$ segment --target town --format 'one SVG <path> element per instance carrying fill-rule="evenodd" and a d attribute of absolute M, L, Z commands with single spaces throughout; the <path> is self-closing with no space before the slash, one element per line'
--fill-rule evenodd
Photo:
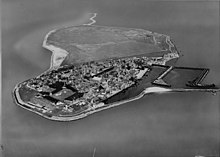
<path fill-rule="evenodd" d="M 149 58 L 143 57 L 140 58 L 134 57 L 133 58 L 113 59 L 102 61 L 94 61 L 85 63 L 78 65 L 64 66 L 47 72 L 35 78 L 31 79 L 27 82 L 27 87 L 39 92 L 36 96 L 31 99 L 29 103 L 37 109 L 41 110 L 45 113 L 70 115 L 79 113 L 85 110 L 90 109 L 95 109 L 104 105 L 102 101 L 112 96 L 136 83 L 136 80 L 141 79 L 144 74 L 150 71 L 150 64 L 148 63 L 153 63 L 153 59 L 149 60 Z"/>
<path fill-rule="evenodd" d="M 14 97 L 17 103 L 22 107 L 38 114 L 46 118 L 54 120 L 65 121 L 74 120 L 85 117 L 89 114 L 117 105 L 121 103 L 134 100 L 138 97 L 142 97 L 145 93 L 146 89 L 148 93 L 155 92 L 147 89 L 152 87 L 160 91 L 168 90 L 169 91 L 217 91 L 218 89 L 214 84 L 208 85 L 201 85 L 202 81 L 208 73 L 209 69 L 200 68 L 178 67 L 164 65 L 170 58 L 176 57 L 169 53 L 162 56 L 164 57 L 156 57 L 136 56 L 124 58 L 114 58 L 103 60 L 86 62 L 78 64 L 66 65 L 51 69 L 34 78 L 27 80 L 15 87 L 14 93 Z"/>

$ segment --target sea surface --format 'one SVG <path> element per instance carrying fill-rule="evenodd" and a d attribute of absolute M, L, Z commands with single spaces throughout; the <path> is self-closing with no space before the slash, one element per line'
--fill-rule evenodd
<path fill-rule="evenodd" d="M 149 156 L 153 157 L 170 156 L 194 156 L 198 155 L 209 156 L 214 155 L 219 157 L 220 136 L 219 138 L 220 125 L 219 94 L 215 95 L 208 93 L 172 93 L 149 95 L 135 101 L 124 104 L 120 106 L 99 112 L 80 120 L 68 122 L 59 122 L 48 120 L 21 108 L 14 103 L 12 97 L 12 90 L 17 83 L 36 76 L 49 68 L 51 52 L 41 47 L 44 37 L 50 30 L 64 26 L 77 25 L 89 22 L 90 13 L 97 13 L 96 25 L 128 27 L 145 29 L 171 36 L 178 49 L 184 56 L 177 61 L 177 66 L 208 67 L 211 71 L 204 82 L 220 84 L 219 20 L 219 2 L 215 1 L 208 2 L 166 1 L 142 1 L 123 0 L 119 1 L 113 0 L 100 1 L 78 0 L 3 0 L 1 6 L 2 15 L 1 19 L 2 25 L 2 104 L 1 108 L 2 138 L 2 148 L 3 156 L 8 157 L 86 157 L 90 156 L 101 157 L 134 157 Z"/>

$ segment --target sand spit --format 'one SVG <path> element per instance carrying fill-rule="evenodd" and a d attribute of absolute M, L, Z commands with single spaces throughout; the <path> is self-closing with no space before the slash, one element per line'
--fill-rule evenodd
<path fill-rule="evenodd" d="M 51 31 L 45 36 L 43 43 L 43 45 L 42 46 L 47 49 L 51 51 L 52 52 L 50 65 L 50 69 L 54 68 L 58 68 L 61 64 L 65 58 L 69 53 L 65 50 L 55 46 L 51 44 L 48 44 L 47 42 L 48 38 L 51 34 L 56 32 L 58 30 L 56 29 L 55 29 Z"/>

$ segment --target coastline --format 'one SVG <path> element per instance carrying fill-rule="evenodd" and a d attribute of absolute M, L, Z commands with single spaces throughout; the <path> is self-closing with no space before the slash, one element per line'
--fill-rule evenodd
<path fill-rule="evenodd" d="M 147 88 L 138 95 L 132 98 L 130 98 L 126 100 L 119 101 L 108 105 L 105 104 L 104 106 L 94 109 L 91 109 L 91 108 L 87 111 L 85 111 L 81 113 L 78 115 L 71 117 L 59 117 L 55 116 L 49 117 L 44 115 L 39 112 L 32 110 L 24 106 L 25 105 L 27 104 L 21 100 L 20 95 L 18 92 L 19 87 L 17 86 L 16 86 L 12 94 L 15 99 L 14 99 L 16 104 L 24 109 L 25 109 L 43 117 L 47 119 L 57 121 L 64 122 L 78 120 L 86 117 L 97 112 L 108 109 L 114 107 L 131 102 L 139 99 L 146 95 L 151 94 L 156 94 L 174 92 L 212 92 L 214 93 L 220 91 L 220 89 L 212 90 L 214 89 L 180 89 L 182 88 L 176 89 L 171 89 L 159 87 L 151 87 Z M 23 103 L 24 105 L 22 105 Z"/>
<path fill-rule="evenodd" d="M 49 44 L 47 43 L 48 39 L 48 38 L 51 34 L 56 32 L 57 30 L 58 29 L 54 29 L 47 33 L 43 41 L 42 47 L 44 47 L 44 48 L 49 50 L 50 52 L 51 50 L 52 55 L 51 53 L 51 58 L 50 67 L 47 71 L 52 69 L 53 68 L 59 67 L 63 61 L 69 53 L 65 50 L 55 46 L 51 44 Z"/>
<path fill-rule="evenodd" d="M 141 98 L 146 94 L 153 93 L 162 92 L 165 90 L 161 88 L 163 90 L 159 91 L 145 91 L 148 89 L 146 89 L 138 95 L 134 97 L 129 99 L 116 102 L 109 105 L 104 104 L 104 106 L 93 109 L 90 108 L 88 112 L 86 111 L 83 112 L 78 115 L 71 117 L 48 117 L 41 113 L 25 107 L 26 103 L 20 98 L 20 95 L 18 91 L 20 87 L 19 86 L 23 83 L 18 83 L 15 87 L 13 91 L 13 96 L 16 100 L 16 104 L 27 110 L 35 113 L 47 119 L 58 121 L 71 121 L 80 119 L 97 112 L 110 108 L 124 104 Z M 51 57 L 51 59 L 50 68 L 44 72 L 40 74 L 40 75 L 52 69 L 55 69 L 59 67 L 65 59 L 69 52 L 59 47 L 54 46 L 53 44 L 49 44 L 47 43 L 49 36 L 57 31 L 59 29 L 53 29 L 46 34 L 43 41 L 42 47 L 52 52 Z M 164 60 L 163 65 L 164 65 L 169 61 L 176 58 L 179 58 L 180 55 L 175 46 L 170 39 L 170 37 L 166 35 L 162 34 L 159 34 L 166 36 L 166 42 L 169 46 L 168 52 L 169 51 L 171 52 L 167 53 L 172 55 L 170 57 L 168 54 Z M 138 29 L 134 28 L 137 30 L 147 31 L 148 33 L 157 34 L 147 30 L 142 29 Z M 106 26 L 98 26 L 101 27 L 108 27 Z M 121 28 L 119 27 L 112 27 L 115 28 Z M 154 36 L 154 38 L 156 44 L 156 40 Z M 171 90 L 167 90 L 165 91 L 169 91 Z"/>
<path fill-rule="evenodd" d="M 195 2 L 155 2 L 139 1 L 140 3 L 132 1 L 113 1 L 109 2 L 93 1 L 72 1 L 64 0 L 64 4 L 59 1 L 34 1 L 21 0 L 17 1 L 3 1 L 2 5 L 4 20 L 2 31 L 3 35 L 2 66 L 2 134 L 3 156 L 14 157 L 47 156 L 64 156 L 68 157 L 77 156 L 115 156 L 127 156 L 131 155 L 141 157 L 143 153 L 147 156 L 174 156 L 217 155 L 219 151 L 219 113 L 220 91 L 215 95 L 211 92 L 178 92 L 155 94 L 147 94 L 140 99 L 98 112 L 81 119 L 73 121 L 66 121 L 51 120 L 27 110 L 15 104 L 12 95 L 12 91 L 16 84 L 37 76 L 50 68 L 51 52 L 42 47 L 44 37 L 51 30 L 65 26 L 72 26 L 91 22 L 88 17 L 94 15 L 82 16 L 91 12 L 98 12 L 95 25 L 141 28 L 170 36 L 172 41 L 180 52 L 185 56 L 167 62 L 166 65 L 197 67 L 206 67 L 211 70 L 202 83 L 214 83 L 220 86 L 220 71 L 218 34 L 219 30 L 218 2 L 209 2 L 205 3 Z M 29 97 L 22 94 L 27 88 L 23 85 L 19 90 L 20 96 L 26 103 Z M 128 98 L 133 91 L 132 87 L 130 92 L 125 92 Z M 77 52 L 72 56 L 78 61 Z M 67 57 L 61 65 L 66 65 Z M 14 46 L 20 44 L 19 50 Z M 132 94 L 132 97 L 139 94 Z"/>
<path fill-rule="evenodd" d="M 49 36 L 54 33 L 60 28 L 56 29 L 54 29 L 48 32 L 45 36 L 43 42 L 42 47 L 52 52 L 51 59 L 50 67 L 47 71 L 53 68 L 56 68 L 60 66 L 67 56 L 68 56 L 69 52 L 64 49 L 61 48 L 53 45 L 54 44 L 49 44 L 47 43 L 48 39 Z M 164 34 L 158 33 L 143 29 L 137 28 L 130 28 L 128 29 L 132 29 L 144 31 L 148 32 L 150 34 L 154 34 L 167 36 L 165 40 L 169 47 L 168 49 L 161 51 L 169 51 L 171 52 L 167 54 L 172 54 L 174 55 L 173 58 L 167 60 L 164 64 L 164 66 L 166 62 L 173 59 L 181 57 L 178 50 L 177 50 L 175 45 L 172 43 L 171 38 L 170 36 Z M 105 26 L 93 25 L 91 24 L 95 23 L 93 20 L 93 23 L 85 24 L 82 25 L 87 26 L 91 26 L 105 27 L 109 27 L 109 26 Z M 111 25 L 110 28 L 125 28 L 123 27 L 113 27 Z M 153 38 L 155 43 L 153 44 L 156 44 L 156 40 L 154 35 Z M 94 15 L 90 20 L 96 17 L 96 12 Z M 69 26 L 67 27 L 63 27 L 66 28 L 71 27 Z M 78 26 L 73 26 L 76 27 Z M 128 55 L 127 57 L 129 57 Z"/>

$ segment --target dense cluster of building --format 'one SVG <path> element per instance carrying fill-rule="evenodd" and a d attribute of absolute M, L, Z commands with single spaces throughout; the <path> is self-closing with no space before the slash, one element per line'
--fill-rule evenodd
<path fill-rule="evenodd" d="M 127 88 L 136 83 L 137 80 L 142 78 L 144 74 L 150 70 L 150 64 L 154 62 L 154 59 L 149 60 L 149 58 L 143 57 L 140 58 L 134 57 L 130 58 L 116 59 L 111 59 L 104 61 L 94 61 L 81 64 L 77 65 L 65 66 L 59 67 L 61 68 L 51 70 L 44 73 L 36 78 L 32 79 L 28 82 L 27 86 L 39 92 L 39 97 L 43 97 L 51 102 L 56 106 L 57 105 L 63 104 L 63 107 L 68 111 L 77 110 L 77 106 L 93 107 L 94 108 L 100 106 L 101 102 L 106 99 Z"/>

